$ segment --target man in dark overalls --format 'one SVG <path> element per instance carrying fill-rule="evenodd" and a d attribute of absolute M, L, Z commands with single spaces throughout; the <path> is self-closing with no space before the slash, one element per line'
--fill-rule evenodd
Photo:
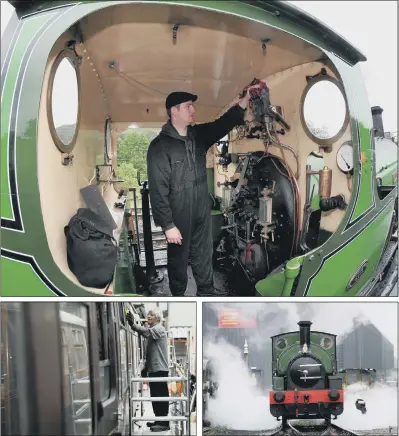
<path fill-rule="evenodd" d="M 197 100 L 198 96 L 185 92 L 174 92 L 167 97 L 166 104 L 169 121 L 162 127 L 162 131 L 150 144 L 147 156 L 147 165 L 150 197 L 154 222 L 164 231 L 168 244 L 168 273 L 171 293 L 175 296 L 183 296 L 187 286 L 187 271 L 188 261 L 190 257 L 193 274 L 197 285 L 197 296 L 221 296 L 227 294 L 214 288 L 212 263 L 213 247 L 211 228 L 211 218 L 206 169 L 206 153 L 211 146 L 230 132 L 234 127 L 243 123 L 244 113 L 249 101 L 249 92 L 234 106 L 218 119 L 209 123 L 193 125 L 195 110 L 193 103 Z"/>

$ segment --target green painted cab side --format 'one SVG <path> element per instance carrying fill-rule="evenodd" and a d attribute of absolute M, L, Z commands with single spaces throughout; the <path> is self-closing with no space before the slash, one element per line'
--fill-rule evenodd
<path fill-rule="evenodd" d="M 272 274 L 256 283 L 255 287 L 258 296 L 265 296 L 263 295 L 278 297 L 282 295 L 284 287 L 286 281 L 285 274 L 285 269 L 281 268 L 280 270 Z"/>
<path fill-rule="evenodd" d="M 6 297 L 13 297 L 17 296 L 22 297 L 27 297 L 36 296 L 45 297 L 54 296 L 54 293 L 46 286 L 44 284 L 29 264 L 14 261 L 2 256 L 1 261 L 1 296 Z"/>
<path fill-rule="evenodd" d="M 290 363 L 296 356 L 302 353 L 302 350 L 300 345 L 299 332 L 291 332 L 284 334 L 272 337 L 273 357 L 273 370 L 275 370 L 278 375 L 284 375 L 288 371 Z M 327 333 L 319 332 L 310 332 L 310 344 L 308 353 L 312 354 L 320 360 L 324 367 L 327 373 L 332 373 L 335 369 L 335 346 L 336 340 L 335 336 Z M 332 347 L 328 349 L 323 348 L 320 344 L 323 338 L 328 337 L 332 342 Z M 279 350 L 276 346 L 276 341 L 282 338 L 285 340 L 287 344 L 283 350 Z"/>
<path fill-rule="evenodd" d="M 357 236 L 343 248 L 326 260 L 322 268 L 323 274 L 318 273 L 313 280 L 309 291 L 307 295 L 312 296 L 326 295 L 337 296 L 341 295 L 348 296 L 355 296 L 367 282 L 374 276 L 376 268 L 380 259 L 385 245 L 386 239 L 391 222 L 393 206 L 393 200 L 387 208 L 369 225 Z M 352 288 L 347 290 L 347 285 L 361 264 L 366 258 L 368 261 L 368 266 L 358 282 Z"/>
<path fill-rule="evenodd" d="M 375 178 L 373 178 L 374 157 L 373 155 L 371 133 L 370 126 L 365 127 L 361 122 L 359 127 L 360 133 L 361 154 L 360 158 L 362 161 L 361 183 L 359 189 L 359 193 L 354 212 L 352 216 L 352 221 L 356 220 L 358 217 L 373 206 L 374 192 Z"/>
<path fill-rule="evenodd" d="M 262 296 L 290 296 L 294 283 L 300 273 L 300 269 L 303 261 L 303 257 L 299 256 L 288 261 L 285 266 L 276 271 L 265 278 L 256 283 L 255 287 L 258 295 Z"/>
<path fill-rule="evenodd" d="M 377 173 L 377 177 L 381 177 L 381 184 L 384 186 L 392 186 L 397 185 L 398 173 L 398 166 L 397 162 L 395 162 L 385 167 L 382 168 L 380 172 Z"/>
<path fill-rule="evenodd" d="M 20 28 L 15 46 L 8 69 L 4 78 L 4 89 L 1 100 L 1 217 L 8 219 L 13 219 L 13 215 L 11 203 L 11 195 L 9 183 L 9 172 L 8 167 L 9 157 L 8 144 L 11 132 L 9 130 L 12 105 L 16 103 L 14 100 L 17 85 L 16 81 L 21 68 L 25 52 L 33 37 L 43 24 L 48 21 L 53 14 L 49 13 L 48 14 L 39 16 L 35 19 L 26 20 Z"/>

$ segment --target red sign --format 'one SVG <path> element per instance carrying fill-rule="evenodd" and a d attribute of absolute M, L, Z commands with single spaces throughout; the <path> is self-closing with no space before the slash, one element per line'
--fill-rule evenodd
<path fill-rule="evenodd" d="M 256 316 L 254 315 L 250 317 L 245 315 L 240 309 L 227 308 L 223 308 L 219 310 L 219 328 L 256 328 Z"/>

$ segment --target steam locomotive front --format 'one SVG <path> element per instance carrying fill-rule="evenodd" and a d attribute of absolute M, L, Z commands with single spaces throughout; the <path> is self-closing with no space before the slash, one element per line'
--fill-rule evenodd
<path fill-rule="evenodd" d="M 342 378 L 336 375 L 335 336 L 319 332 L 312 332 L 312 339 L 310 328 L 312 322 L 302 321 L 298 323 L 300 327 L 298 339 L 298 332 L 293 332 L 273 337 L 273 389 L 270 393 L 270 410 L 272 415 L 278 418 L 282 417 L 283 421 L 290 419 L 315 419 L 335 417 L 343 412 L 343 401 Z"/>

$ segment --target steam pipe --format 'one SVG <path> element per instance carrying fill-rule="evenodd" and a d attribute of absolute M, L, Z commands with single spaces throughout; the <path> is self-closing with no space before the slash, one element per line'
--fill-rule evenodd
<path fill-rule="evenodd" d="M 373 106 L 371 109 L 372 114 L 374 131 L 374 135 L 377 137 L 384 137 L 384 128 L 382 119 L 382 115 L 383 109 L 379 106 Z"/>

